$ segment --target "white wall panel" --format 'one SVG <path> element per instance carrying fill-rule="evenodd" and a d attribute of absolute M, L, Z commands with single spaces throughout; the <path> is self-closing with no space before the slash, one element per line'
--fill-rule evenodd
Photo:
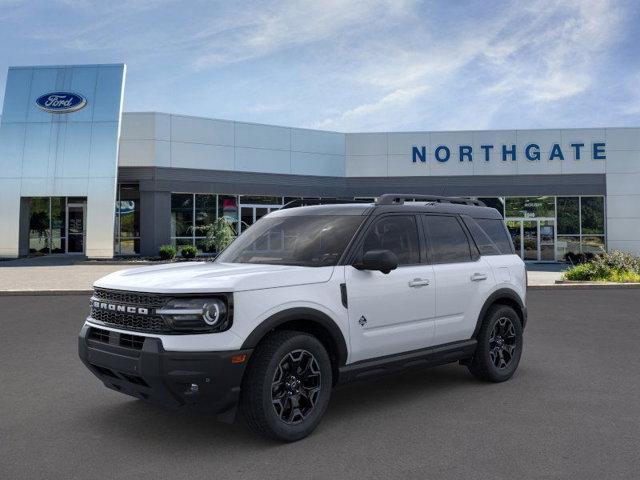
<path fill-rule="evenodd" d="M 280 150 L 291 150 L 291 129 L 285 127 L 235 122 L 235 145 L 239 147 L 247 147 Z"/>
<path fill-rule="evenodd" d="M 345 173 L 344 168 L 344 155 L 333 155 L 317 153 L 310 153 L 293 151 L 291 154 L 291 174 L 343 177 Z"/>
<path fill-rule="evenodd" d="M 291 151 L 311 153 L 321 153 L 335 155 L 344 155 L 345 151 L 345 135 L 341 133 L 292 128 L 291 131 Z"/>
<path fill-rule="evenodd" d="M 264 172 L 287 174 L 291 173 L 291 152 L 282 150 L 272 150 L 260 148 L 236 148 L 235 169 L 239 171 Z"/>
<path fill-rule="evenodd" d="M 193 143 L 171 142 L 171 167 L 178 168 L 197 168 L 217 170 L 234 170 L 234 147 L 201 144 Z"/>
<path fill-rule="evenodd" d="M 121 141 L 132 139 L 133 140 L 146 140 L 158 138 L 158 133 L 156 130 L 156 118 L 160 115 L 153 113 L 124 113 L 122 117 L 122 124 Z"/>
<path fill-rule="evenodd" d="M 157 142 L 153 140 L 148 140 L 121 140 L 119 151 L 119 166 L 127 167 L 136 166 L 162 166 L 166 167 L 170 166 L 169 156 L 164 160 L 165 164 L 163 165 L 158 157 L 155 146 L 158 143 L 169 145 L 169 142 Z"/>
<path fill-rule="evenodd" d="M 383 155 L 347 155 L 346 160 L 346 176 L 351 177 L 384 176 L 388 176 L 387 163 L 387 154 Z"/>
<path fill-rule="evenodd" d="M 622 150 L 640 150 L 640 128 L 612 128 L 606 130 L 607 151 Z"/>
<path fill-rule="evenodd" d="M 409 153 L 397 154 L 389 154 L 387 158 L 388 160 L 388 171 L 391 176 L 427 176 L 431 175 L 431 170 L 432 162 L 429 161 L 425 162 L 418 161 L 414 163 L 412 159 L 411 151 L 409 149 Z"/>
<path fill-rule="evenodd" d="M 607 152 L 607 158 L 605 162 L 601 162 L 606 165 L 606 174 L 623 173 L 640 173 L 640 150 L 615 150 Z"/>
<path fill-rule="evenodd" d="M 388 134 L 388 153 L 391 155 L 408 155 L 411 162 L 411 153 L 414 146 L 420 147 L 425 145 L 429 151 L 430 149 L 429 140 L 430 142 L 429 133 L 425 132 L 396 132 Z"/>
<path fill-rule="evenodd" d="M 181 116 L 171 115 L 171 141 L 200 143 L 214 145 L 234 145 L 234 122 L 221 120 L 205 119 L 194 117 Z"/>
<path fill-rule="evenodd" d="M 352 133 L 346 135 L 346 152 L 347 156 L 360 155 L 387 155 L 388 151 L 387 140 L 387 133 Z"/>

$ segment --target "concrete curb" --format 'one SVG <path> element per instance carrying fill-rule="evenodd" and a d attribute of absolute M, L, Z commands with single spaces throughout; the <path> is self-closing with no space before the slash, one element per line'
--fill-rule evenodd
<path fill-rule="evenodd" d="M 0 291 L 0 297 L 7 296 L 34 296 L 75 295 L 91 295 L 93 291 L 92 289 L 72 290 L 65 290 L 60 289 L 56 290 L 6 290 Z"/>
<path fill-rule="evenodd" d="M 529 285 L 527 290 L 550 290 L 554 289 L 561 290 L 586 290 L 609 289 L 640 289 L 640 283 L 604 283 L 582 282 L 577 283 L 561 283 L 541 285 Z"/>

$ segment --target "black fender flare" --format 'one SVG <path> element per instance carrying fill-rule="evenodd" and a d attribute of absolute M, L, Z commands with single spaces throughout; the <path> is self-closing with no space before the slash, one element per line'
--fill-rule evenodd
<path fill-rule="evenodd" d="M 523 329 L 525 328 L 527 317 L 527 309 L 517 292 L 508 288 L 501 288 L 492 293 L 485 302 L 481 310 L 477 320 L 476 326 L 473 333 L 472 338 L 476 338 L 479 332 L 483 320 L 489 308 L 496 303 L 506 303 L 506 304 L 514 307 L 521 320 Z"/>
<path fill-rule="evenodd" d="M 301 307 L 297 307 L 280 311 L 272 315 L 258 325 L 249 335 L 242 344 L 242 349 L 254 349 L 266 334 L 280 326 L 290 322 L 308 322 L 314 326 L 320 327 L 327 332 L 335 347 L 338 364 L 340 367 L 346 363 L 348 353 L 346 341 L 340 329 L 334 320 L 326 314 L 313 308 Z"/>

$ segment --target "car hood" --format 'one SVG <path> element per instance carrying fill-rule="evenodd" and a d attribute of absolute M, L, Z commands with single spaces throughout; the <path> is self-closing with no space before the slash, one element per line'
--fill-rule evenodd
<path fill-rule="evenodd" d="M 334 267 L 309 267 L 274 265 L 244 264 L 204 262 L 187 262 L 134 268 L 115 272 L 96 281 L 93 287 L 122 290 L 156 293 L 187 293 L 244 291 L 327 282 L 331 277 Z"/>

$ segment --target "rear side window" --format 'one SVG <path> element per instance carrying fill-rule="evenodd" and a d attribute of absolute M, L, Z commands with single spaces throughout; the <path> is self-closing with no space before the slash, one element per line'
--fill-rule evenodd
<path fill-rule="evenodd" d="M 457 218 L 452 216 L 423 216 L 423 219 L 432 255 L 432 263 L 440 264 L 445 263 L 453 263 L 468 262 L 472 260 L 469 242 L 466 234 L 462 226 Z"/>
<path fill-rule="evenodd" d="M 510 254 L 514 253 L 511 239 L 507 233 L 503 220 L 499 219 L 473 219 L 472 223 L 476 223 L 490 239 L 499 252 L 499 254 Z M 475 235 L 472 230 L 473 237 L 477 241 Z M 481 253 L 485 255 L 489 253 L 483 253 L 481 249 Z M 480 249 L 480 244 L 477 245 Z"/>

